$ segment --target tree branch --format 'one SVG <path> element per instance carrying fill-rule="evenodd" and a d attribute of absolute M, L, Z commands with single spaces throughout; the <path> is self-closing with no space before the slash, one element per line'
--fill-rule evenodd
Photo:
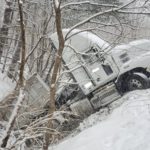
<path fill-rule="evenodd" d="M 74 2 L 68 3 L 63 6 L 61 6 L 61 9 L 63 9 L 70 6 L 75 5 L 79 5 L 86 4 L 98 6 L 109 7 L 118 7 L 118 5 L 104 4 L 92 3 L 89 1 L 86 1 L 82 2 Z"/>
<path fill-rule="evenodd" d="M 124 6 L 120 6 L 119 8 L 110 9 L 103 12 L 99 12 L 84 20 L 78 23 L 72 27 L 70 29 L 66 35 L 65 38 L 65 40 L 69 38 L 67 37 L 72 30 L 88 22 L 92 19 L 98 16 L 106 14 L 113 12 L 115 12 L 128 6 L 136 1 L 137 0 L 133 0 L 129 2 L 128 3 L 123 5 Z"/>

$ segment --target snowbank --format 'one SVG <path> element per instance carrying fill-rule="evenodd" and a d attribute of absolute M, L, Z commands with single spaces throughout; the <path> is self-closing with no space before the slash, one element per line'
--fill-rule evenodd
<path fill-rule="evenodd" d="M 48 149 L 51 150 L 104 150 L 149 150 L 150 148 L 150 94 L 150 90 L 145 90 L 141 91 L 136 91 L 129 93 L 123 97 L 125 101 L 120 107 L 116 108 L 108 118 L 103 121 L 97 123 L 96 125 L 85 130 L 76 136 L 68 139 L 64 141 L 55 147 L 52 147 Z"/>
<path fill-rule="evenodd" d="M 15 85 L 15 84 L 12 83 L 5 74 L 0 73 L 0 102 L 6 95 L 7 97 L 7 93 L 8 94 L 14 89 Z"/>

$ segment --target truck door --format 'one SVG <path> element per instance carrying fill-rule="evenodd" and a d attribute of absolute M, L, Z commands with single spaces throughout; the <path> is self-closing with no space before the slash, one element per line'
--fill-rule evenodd
<path fill-rule="evenodd" d="M 112 80 L 117 77 L 118 71 L 117 67 L 112 59 L 110 55 L 107 55 L 103 53 L 100 53 L 97 47 L 93 47 L 88 51 L 87 51 L 85 56 L 82 56 L 82 57 L 84 60 L 86 65 L 85 65 L 92 78 L 95 85 L 95 87 L 101 86 L 102 85 Z"/>

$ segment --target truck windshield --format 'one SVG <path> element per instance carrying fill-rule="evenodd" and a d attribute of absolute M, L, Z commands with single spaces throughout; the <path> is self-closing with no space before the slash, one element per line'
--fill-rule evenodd
<path fill-rule="evenodd" d="M 92 63 L 99 59 L 98 53 L 98 49 L 94 47 L 91 47 L 91 49 L 85 52 L 86 53 L 82 55 L 82 59 L 87 63 Z"/>

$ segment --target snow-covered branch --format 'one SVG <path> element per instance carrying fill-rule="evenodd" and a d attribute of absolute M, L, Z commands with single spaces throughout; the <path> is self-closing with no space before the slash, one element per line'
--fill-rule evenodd
<path fill-rule="evenodd" d="M 119 10 L 116 12 L 126 14 L 133 14 L 146 15 L 150 15 L 150 12 L 143 12 L 133 11 L 129 11 Z"/>
<path fill-rule="evenodd" d="M 54 5 L 57 10 L 60 6 L 60 1 L 58 0 L 54 0 Z"/>
<path fill-rule="evenodd" d="M 63 9 L 70 6 L 74 5 L 78 5 L 87 4 L 97 6 L 110 7 L 119 7 L 117 5 L 107 4 L 91 3 L 93 2 L 88 1 L 84 1 L 82 2 L 74 2 L 68 3 L 62 6 L 61 5 L 61 9 Z"/>
<path fill-rule="evenodd" d="M 24 91 L 25 90 L 21 88 L 20 91 L 18 98 L 18 100 L 12 113 L 10 118 L 5 132 L 2 139 L 0 141 L 0 147 L 4 148 L 5 146 L 6 148 L 7 144 L 8 141 L 13 127 L 17 116 L 20 109 L 22 103 L 25 97 Z"/>
<path fill-rule="evenodd" d="M 99 12 L 93 15 L 88 18 L 87 18 L 84 20 L 71 27 L 69 32 L 66 34 L 65 39 L 67 39 L 69 34 L 73 29 L 77 28 L 82 25 L 88 22 L 92 19 L 96 18 L 98 16 L 111 13 L 112 12 L 116 12 L 122 9 L 127 7 L 133 3 L 137 1 L 135 0 L 133 0 L 117 8 L 112 8 L 102 12 Z"/>

